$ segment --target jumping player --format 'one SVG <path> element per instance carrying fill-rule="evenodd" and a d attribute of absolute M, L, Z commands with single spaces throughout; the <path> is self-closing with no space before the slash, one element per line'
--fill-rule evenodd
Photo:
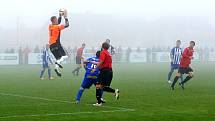
<path fill-rule="evenodd" d="M 85 89 L 89 89 L 93 84 L 96 85 L 98 78 L 99 73 L 100 73 L 99 69 L 96 70 L 92 73 L 91 73 L 94 68 L 95 70 L 96 66 L 97 65 L 90 63 L 90 61 L 99 62 L 99 58 L 100 54 L 101 51 L 97 51 L 96 53 L 96 57 L 88 58 L 84 63 L 84 67 L 86 71 L 85 74 L 84 80 L 83 80 L 80 88 L 77 94 L 76 98 L 76 102 L 77 104 L 79 103 L 83 93 Z M 102 101 L 104 102 L 103 98 Z"/>
<path fill-rule="evenodd" d="M 172 83 L 171 79 L 172 73 L 173 75 L 174 70 L 178 70 L 181 58 L 182 53 L 182 49 L 180 48 L 181 42 L 182 41 L 178 40 L 176 42 L 176 46 L 175 47 L 171 49 L 170 55 L 171 61 L 170 70 L 168 74 L 168 83 L 171 84 Z M 183 76 L 181 76 L 181 83 L 183 80 Z"/>
<path fill-rule="evenodd" d="M 174 87 L 177 81 L 183 74 L 187 74 L 187 77 L 183 80 L 185 81 L 180 82 L 179 84 L 182 88 L 183 90 L 184 88 L 184 84 L 188 81 L 193 77 L 193 70 L 190 66 L 192 58 L 193 60 L 193 55 L 195 43 L 194 41 L 190 41 L 190 43 L 189 47 L 186 48 L 183 53 L 182 56 L 180 63 L 180 68 L 179 66 L 178 72 L 171 86 L 171 89 L 174 90 Z"/>
<path fill-rule="evenodd" d="M 59 16 L 58 20 L 56 16 L 52 16 L 50 20 L 51 20 L 51 24 L 49 26 L 49 41 L 50 49 L 52 53 L 56 59 L 55 66 L 55 71 L 58 76 L 61 76 L 61 73 L 59 68 L 63 68 L 61 64 L 64 60 L 68 58 L 68 57 L 65 52 L 61 44 L 60 39 L 61 30 L 65 29 L 65 28 L 69 27 L 69 22 L 66 14 L 64 14 L 60 13 Z M 65 25 L 61 24 L 60 25 L 62 17 L 64 17 L 65 21 Z"/>

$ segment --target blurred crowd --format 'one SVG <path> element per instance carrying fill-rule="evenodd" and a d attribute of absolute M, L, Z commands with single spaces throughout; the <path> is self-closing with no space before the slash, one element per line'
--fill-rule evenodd
<path fill-rule="evenodd" d="M 153 62 L 153 54 L 151 53 L 158 52 L 170 52 L 171 48 L 172 47 L 157 47 L 147 48 L 135 47 L 137 48 L 124 47 L 118 46 L 120 47 L 115 47 L 115 53 L 113 56 L 113 60 L 116 62 L 129 62 L 130 55 L 133 51 L 134 52 L 140 53 L 144 51 L 146 52 L 147 59 L 147 62 Z M 33 48 L 25 47 L 26 48 L 21 47 L 18 49 L 13 49 L 13 48 L 2 50 L 0 52 L 3 53 L 19 53 L 19 59 L 20 64 L 27 64 L 28 62 L 28 54 L 31 53 L 42 53 L 44 49 L 44 47 L 35 46 L 37 47 Z M 209 61 L 208 60 L 209 56 L 209 52 L 210 53 L 215 51 L 215 48 L 203 47 L 205 48 L 195 48 L 195 52 L 197 52 L 199 56 L 201 62 Z M 64 48 L 69 56 L 68 63 L 73 63 L 73 60 L 76 55 L 76 51 L 78 47 L 73 47 L 75 48 L 69 47 L 65 48 Z M 90 48 L 85 48 L 84 53 L 94 53 L 99 49 L 97 49 L 94 47 Z"/>

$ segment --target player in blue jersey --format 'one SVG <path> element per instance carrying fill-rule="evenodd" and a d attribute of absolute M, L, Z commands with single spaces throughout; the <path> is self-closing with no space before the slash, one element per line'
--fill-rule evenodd
<path fill-rule="evenodd" d="M 53 78 L 51 75 L 51 72 L 50 63 L 53 64 L 53 63 L 50 56 L 49 51 L 49 45 L 47 44 L 43 52 L 42 59 L 42 69 L 40 75 L 40 79 L 43 80 L 44 80 L 44 76 L 43 78 L 45 70 L 48 69 L 48 75 L 50 80 L 54 79 Z"/>
<path fill-rule="evenodd" d="M 83 93 L 85 89 L 89 89 L 93 84 L 96 85 L 98 76 L 99 76 L 100 71 L 99 70 L 99 69 L 96 70 L 92 72 L 92 69 L 93 71 L 96 67 L 96 65 L 92 63 L 91 62 L 91 61 L 95 62 L 99 62 L 99 58 L 100 54 L 101 51 L 97 51 L 96 53 L 96 57 L 92 57 L 87 59 L 84 63 L 84 67 L 86 71 L 85 74 L 85 76 L 83 80 L 80 88 L 77 94 L 76 98 L 76 102 L 77 104 L 80 103 L 80 100 Z"/>
<path fill-rule="evenodd" d="M 176 42 L 176 47 L 172 48 L 170 54 L 171 61 L 170 70 L 168 74 L 168 83 L 172 84 L 170 83 L 172 83 L 171 79 L 172 73 L 173 75 L 174 70 L 178 70 L 179 67 L 182 54 L 182 48 L 180 48 L 181 42 L 182 41 L 178 40 Z M 181 75 L 181 81 L 183 81 L 183 77 Z"/>

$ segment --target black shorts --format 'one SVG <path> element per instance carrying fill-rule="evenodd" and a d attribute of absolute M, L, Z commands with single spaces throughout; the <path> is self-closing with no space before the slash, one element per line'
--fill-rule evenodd
<path fill-rule="evenodd" d="M 57 60 L 61 58 L 61 57 L 66 55 L 66 54 L 62 46 L 60 45 L 62 44 L 52 44 L 51 46 L 50 44 L 50 49 L 52 53 Z"/>
<path fill-rule="evenodd" d="M 101 69 L 100 72 L 98 79 L 98 82 L 96 82 L 104 86 L 110 86 L 113 78 L 113 73 L 112 69 Z"/>
<path fill-rule="evenodd" d="M 81 57 L 76 56 L 76 64 L 81 64 Z"/>
<path fill-rule="evenodd" d="M 190 74 L 188 73 L 193 72 L 193 69 L 189 67 L 186 68 L 180 67 L 179 66 L 178 73 L 183 74 Z"/>

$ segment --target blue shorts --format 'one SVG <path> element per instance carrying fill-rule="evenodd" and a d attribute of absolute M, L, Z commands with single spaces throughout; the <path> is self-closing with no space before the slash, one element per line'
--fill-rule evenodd
<path fill-rule="evenodd" d="M 172 64 L 171 62 L 171 69 L 175 69 L 173 70 L 179 69 L 179 64 Z"/>
<path fill-rule="evenodd" d="M 93 84 L 96 85 L 97 81 L 97 79 L 87 78 L 87 76 L 85 76 L 84 80 L 82 82 L 81 87 L 85 89 L 89 89 Z"/>

